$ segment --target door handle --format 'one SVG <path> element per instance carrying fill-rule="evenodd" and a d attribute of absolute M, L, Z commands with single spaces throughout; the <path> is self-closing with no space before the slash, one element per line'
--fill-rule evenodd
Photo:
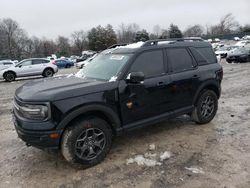
<path fill-rule="evenodd" d="M 193 75 L 192 78 L 195 79 L 200 77 L 201 76 L 195 75 Z"/>
<path fill-rule="evenodd" d="M 158 86 L 163 86 L 164 84 L 164 82 L 160 81 L 162 82 L 158 82 L 157 85 Z"/>

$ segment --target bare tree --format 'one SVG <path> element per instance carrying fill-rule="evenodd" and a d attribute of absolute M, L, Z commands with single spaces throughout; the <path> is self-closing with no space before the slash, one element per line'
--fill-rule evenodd
<path fill-rule="evenodd" d="M 208 30 L 208 34 L 213 35 L 218 35 L 229 34 L 235 31 L 239 30 L 239 23 L 237 22 L 232 14 L 233 13 L 229 13 L 227 14 L 221 18 L 220 23 L 216 25 L 212 25 Z"/>
<path fill-rule="evenodd" d="M 7 18 L 0 21 L 0 28 L 1 42 L 5 45 L 2 47 L 3 53 L 7 58 L 20 58 L 21 52 L 19 51 L 23 49 L 24 42 L 27 38 L 27 36 L 23 29 L 20 28 L 17 22 L 9 18 Z"/>
<path fill-rule="evenodd" d="M 220 29 L 220 33 L 223 34 L 231 33 L 231 32 L 235 30 L 239 27 L 239 23 L 236 21 L 235 20 L 234 15 L 233 17 L 232 13 L 228 13 L 228 14 L 221 18 L 219 25 L 218 25 Z"/>
<path fill-rule="evenodd" d="M 74 53 L 78 54 L 78 55 L 82 53 L 82 51 L 86 49 L 88 46 L 88 42 L 87 33 L 82 30 L 78 31 L 76 31 L 71 35 L 73 43 L 73 49 Z"/>
<path fill-rule="evenodd" d="M 157 36 L 158 37 L 160 37 L 162 34 L 162 30 L 160 26 L 159 25 L 155 25 L 153 28 L 153 34 Z"/>
<path fill-rule="evenodd" d="M 69 39 L 65 37 L 61 36 L 60 35 L 57 39 L 57 54 L 60 56 L 66 56 L 70 55 L 70 52 L 71 48 L 69 43 Z"/>
<path fill-rule="evenodd" d="M 196 24 L 198 25 L 190 26 L 184 31 L 184 36 L 189 37 L 197 37 L 195 36 L 200 37 L 204 32 L 204 28 L 200 25 Z"/>
<path fill-rule="evenodd" d="M 117 38 L 119 43 L 130 43 L 134 41 L 136 34 L 140 29 L 139 25 L 134 23 L 126 25 L 122 23 L 119 27 L 118 31 L 117 32 Z"/>
<path fill-rule="evenodd" d="M 161 39 L 165 39 L 169 38 L 169 34 L 168 30 L 164 29 L 163 31 L 162 29 L 162 33 L 160 37 Z"/>

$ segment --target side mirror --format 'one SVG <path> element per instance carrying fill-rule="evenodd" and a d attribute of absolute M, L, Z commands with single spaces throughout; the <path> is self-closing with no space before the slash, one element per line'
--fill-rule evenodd
<path fill-rule="evenodd" d="M 140 83 L 144 81 L 144 73 L 142 72 L 132 72 L 128 75 L 127 80 L 127 82 L 130 83 L 136 84 Z"/>

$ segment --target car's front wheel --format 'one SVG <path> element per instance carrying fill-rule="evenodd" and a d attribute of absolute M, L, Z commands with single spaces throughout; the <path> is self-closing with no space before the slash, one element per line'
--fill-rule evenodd
<path fill-rule="evenodd" d="M 209 122 L 213 119 L 216 114 L 218 107 L 218 98 L 215 92 L 211 90 L 204 90 L 200 95 L 195 105 L 195 107 L 193 111 L 191 116 L 194 121 L 199 124 L 204 124 Z"/>
<path fill-rule="evenodd" d="M 16 76 L 14 72 L 6 72 L 3 77 L 4 77 L 5 81 L 10 82 L 14 81 L 16 77 Z"/>
<path fill-rule="evenodd" d="M 62 138 L 61 147 L 62 154 L 67 161 L 73 163 L 81 163 L 85 167 L 89 167 L 97 164 L 101 162 L 105 158 L 111 147 L 112 139 L 112 131 L 106 121 L 96 117 L 91 117 L 89 118 L 83 118 L 76 121 L 68 128 L 65 131 Z"/>

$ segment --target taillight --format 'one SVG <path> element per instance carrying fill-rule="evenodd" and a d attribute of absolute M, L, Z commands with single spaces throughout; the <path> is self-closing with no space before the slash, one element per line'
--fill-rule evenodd
<path fill-rule="evenodd" d="M 56 65 L 56 61 L 54 60 L 53 59 L 52 64 Z"/>

